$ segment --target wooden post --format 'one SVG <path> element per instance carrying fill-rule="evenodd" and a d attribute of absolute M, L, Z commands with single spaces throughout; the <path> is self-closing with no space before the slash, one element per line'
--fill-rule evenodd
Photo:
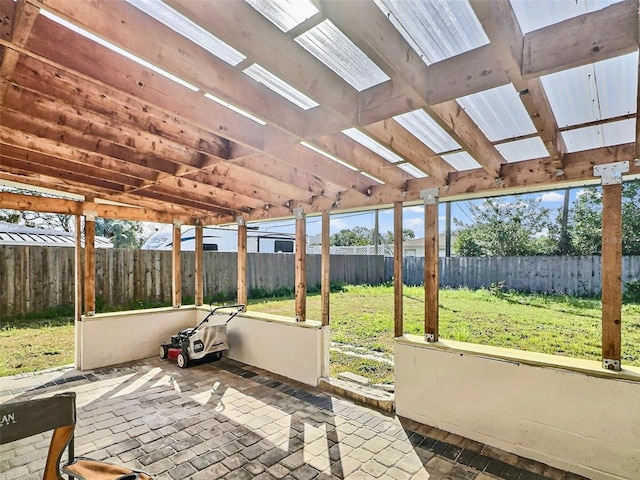
<path fill-rule="evenodd" d="M 96 268 L 95 247 L 95 226 L 96 212 L 92 210 L 84 210 L 83 214 L 85 218 L 84 227 L 85 246 L 84 279 L 84 304 L 85 316 L 91 316 L 95 315 L 95 272 Z"/>
<path fill-rule="evenodd" d="M 172 298 L 173 308 L 180 308 L 181 306 L 182 295 L 181 290 L 181 221 L 174 221 L 173 225 L 172 246 Z"/>
<path fill-rule="evenodd" d="M 445 226 L 445 257 L 451 257 L 451 202 L 447 202 L 445 205 L 445 219 L 446 217 Z"/>
<path fill-rule="evenodd" d="M 402 247 L 403 243 L 402 231 L 403 215 L 403 206 L 402 202 L 394 202 L 394 336 L 399 337 L 403 335 L 403 277 L 402 273 L 403 261 L 403 251 Z"/>
<path fill-rule="evenodd" d="M 204 258 L 203 253 L 204 249 L 203 242 L 203 226 L 200 224 L 195 227 L 195 269 L 194 273 L 195 287 L 195 305 L 198 306 L 203 305 L 204 301 Z"/>
<path fill-rule="evenodd" d="M 75 284 L 75 299 L 74 303 L 75 307 L 74 334 L 74 365 L 76 369 L 81 369 L 82 365 L 82 360 L 80 336 L 80 332 L 82 317 L 82 297 L 83 299 L 82 279 L 82 215 L 75 215 L 75 266 L 74 270 Z"/>
<path fill-rule="evenodd" d="M 425 339 L 429 342 L 437 342 L 439 333 L 438 331 L 439 323 L 439 282 L 438 221 L 438 188 L 421 190 L 420 194 L 423 199 L 425 204 L 425 227 L 424 236 L 425 242 L 424 277 L 425 299 L 425 308 L 424 315 Z"/>
<path fill-rule="evenodd" d="M 322 250 L 321 261 L 321 315 L 322 325 L 329 325 L 330 321 L 330 216 L 328 211 L 322 211 L 322 233 L 321 246 Z"/>
<path fill-rule="evenodd" d="M 622 299 L 622 221 L 621 202 L 622 184 L 603 185 L 602 240 L 602 346 L 603 366 L 609 369 L 620 370 L 621 350 L 621 321 Z"/>
<path fill-rule="evenodd" d="M 302 322 L 306 321 L 306 291 L 307 287 L 306 282 L 306 219 L 302 207 L 294 209 L 294 215 L 296 220 L 295 263 L 295 309 L 296 321 Z"/>
<path fill-rule="evenodd" d="M 602 178 L 602 265 L 602 347 L 603 367 L 610 370 L 621 370 L 621 324 L 622 302 L 622 174 L 629 171 L 629 161 L 598 165 L 594 167 L 594 175 Z"/>
<path fill-rule="evenodd" d="M 247 281 L 247 228 L 246 223 L 243 217 L 237 217 L 238 227 L 237 272 L 237 303 L 247 305 L 248 296 Z"/>

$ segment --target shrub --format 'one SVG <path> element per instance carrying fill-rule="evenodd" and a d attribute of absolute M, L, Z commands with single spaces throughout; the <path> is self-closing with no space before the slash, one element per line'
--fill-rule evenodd
<path fill-rule="evenodd" d="M 631 303 L 640 303 L 640 280 L 636 280 L 634 281 L 626 282 L 625 286 L 624 301 Z"/>

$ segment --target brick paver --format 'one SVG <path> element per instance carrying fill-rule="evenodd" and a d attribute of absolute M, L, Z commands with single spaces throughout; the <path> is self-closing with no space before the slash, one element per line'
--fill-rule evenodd
<path fill-rule="evenodd" d="M 504 479 L 529 480 L 555 479 L 574 480 L 583 478 L 452 434 L 408 420 L 387 416 L 257 368 L 227 360 L 180 369 L 173 363 L 150 359 L 72 377 L 72 381 L 39 385 L 35 376 L 32 390 L 0 392 L 2 402 L 75 390 L 78 400 L 78 423 L 76 431 L 76 453 L 147 470 L 160 480 L 205 479 L 311 479 L 472 480 Z M 50 436 L 40 435 L 0 447 L 0 480 L 40 479 Z"/>

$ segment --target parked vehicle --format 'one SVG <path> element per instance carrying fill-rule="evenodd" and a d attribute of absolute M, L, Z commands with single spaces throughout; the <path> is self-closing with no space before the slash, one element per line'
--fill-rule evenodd
<path fill-rule="evenodd" d="M 264 232 L 248 229 L 247 234 L 247 252 L 252 253 L 294 253 L 295 235 L 286 233 Z M 221 227 L 203 227 L 203 247 L 205 251 L 237 252 L 237 229 Z M 171 250 L 173 242 L 172 229 L 160 231 L 150 236 L 140 248 L 154 250 Z M 195 227 L 184 227 L 181 233 L 181 251 L 195 251 Z"/>

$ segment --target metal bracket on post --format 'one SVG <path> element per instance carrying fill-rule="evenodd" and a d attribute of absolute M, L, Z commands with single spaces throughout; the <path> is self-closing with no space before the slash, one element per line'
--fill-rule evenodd
<path fill-rule="evenodd" d="M 246 226 L 246 221 L 243 216 L 237 216 L 236 219 L 238 226 Z"/>
<path fill-rule="evenodd" d="M 98 215 L 97 216 L 97 211 L 93 210 L 83 210 L 83 215 L 87 221 L 95 221 Z"/>
<path fill-rule="evenodd" d="M 429 343 L 434 343 L 436 342 L 435 337 L 435 335 L 430 333 L 426 333 L 428 334 L 425 334 L 425 341 Z"/>
<path fill-rule="evenodd" d="M 594 176 L 599 176 L 602 180 L 602 185 L 622 184 L 622 174 L 628 172 L 629 172 L 629 161 L 623 161 L 621 162 L 616 162 L 600 165 L 593 166 Z"/>
<path fill-rule="evenodd" d="M 298 207 L 293 209 L 294 218 L 297 220 L 300 220 L 305 218 L 304 216 L 304 212 L 303 207 Z"/>
<path fill-rule="evenodd" d="M 184 222 L 182 220 L 178 219 L 174 219 L 172 223 L 174 227 L 180 227 L 182 226 Z"/>
<path fill-rule="evenodd" d="M 636 159 L 634 161 L 634 166 L 639 167 L 640 167 L 640 158 Z"/>
<path fill-rule="evenodd" d="M 603 358 L 603 368 L 609 370 L 617 371 L 621 371 L 621 365 L 620 360 L 618 360 Z"/>
<path fill-rule="evenodd" d="M 420 198 L 424 200 L 425 205 L 434 205 L 438 203 L 439 190 L 436 186 L 435 188 L 425 189 L 421 190 L 419 194 Z"/>

